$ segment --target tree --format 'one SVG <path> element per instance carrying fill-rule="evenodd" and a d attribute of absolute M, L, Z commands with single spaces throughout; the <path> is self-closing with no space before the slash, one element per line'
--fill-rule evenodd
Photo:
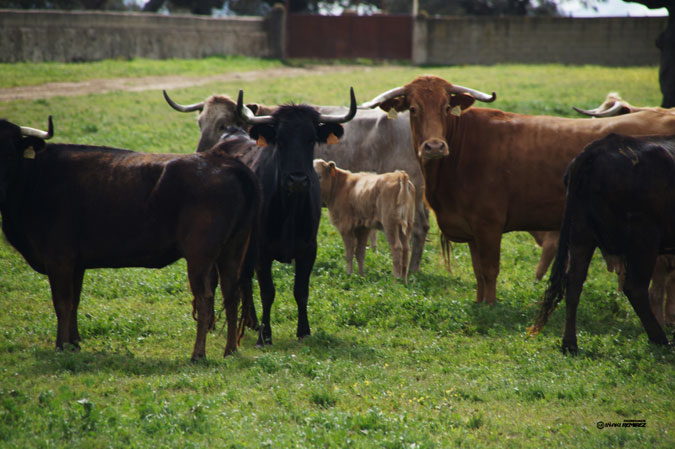
<path fill-rule="evenodd" d="M 675 108 L 675 6 L 674 0 L 624 0 L 624 2 L 639 3 L 644 5 L 651 9 L 666 8 L 668 12 L 668 24 L 665 30 L 660 34 L 656 40 L 656 45 L 661 51 L 659 78 L 660 87 L 663 97 L 661 106 L 665 108 Z"/>

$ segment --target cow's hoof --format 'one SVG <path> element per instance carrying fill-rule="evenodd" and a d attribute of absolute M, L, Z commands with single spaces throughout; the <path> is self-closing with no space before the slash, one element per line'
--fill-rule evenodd
<path fill-rule="evenodd" d="M 198 363 L 206 360 L 205 354 L 193 354 L 190 360 L 193 363 Z"/>
<path fill-rule="evenodd" d="M 577 342 L 564 342 L 563 340 L 562 349 L 562 353 L 566 355 L 569 354 L 575 356 L 578 354 L 578 347 L 576 343 Z"/>

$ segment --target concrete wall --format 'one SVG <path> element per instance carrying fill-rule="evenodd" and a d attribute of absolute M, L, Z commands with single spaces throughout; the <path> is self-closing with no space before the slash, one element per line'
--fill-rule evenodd
<path fill-rule="evenodd" d="M 198 58 L 213 55 L 239 54 L 256 57 L 283 58 L 286 38 L 284 8 L 275 8 L 267 18 L 234 18 L 222 19 L 185 15 L 166 16 L 157 14 L 127 13 L 0 10 L 0 62 L 35 61 L 88 61 L 112 58 Z M 654 43 L 656 38 L 667 26 L 667 17 L 619 18 L 477 17 L 458 16 L 435 18 L 416 18 L 414 22 L 412 59 L 415 64 L 490 64 L 511 62 L 622 65 L 659 65 L 659 52 Z M 325 56 L 317 53 L 316 58 Z"/>
<path fill-rule="evenodd" d="M 134 58 L 139 57 L 156 59 L 173 58 L 197 58 L 214 55 L 239 54 L 256 57 L 279 57 L 268 37 L 266 20 L 259 18 L 220 19 L 186 15 L 167 16 L 155 14 L 94 12 L 31 11 L 0 10 L 0 62 L 36 61 L 90 61 L 113 58 Z"/>
<path fill-rule="evenodd" d="M 667 27 L 667 17 L 609 18 L 499 17 L 459 17 L 425 18 L 416 18 L 413 40 L 413 63 L 418 64 L 488 64 L 512 62 L 535 63 L 594 64 L 618 66 L 639 65 L 658 65 L 660 54 L 655 45 L 656 37 Z"/>

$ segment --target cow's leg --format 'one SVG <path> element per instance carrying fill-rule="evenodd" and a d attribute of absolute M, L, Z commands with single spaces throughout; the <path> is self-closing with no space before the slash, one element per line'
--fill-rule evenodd
<path fill-rule="evenodd" d="M 212 287 L 213 283 L 212 274 L 214 273 L 213 268 L 213 263 L 201 257 L 191 257 L 187 256 L 187 269 L 189 282 L 193 297 L 193 317 L 197 322 L 197 331 L 195 343 L 191 359 L 193 362 L 205 358 L 206 355 L 205 351 L 206 337 L 209 330 L 213 328 L 215 318 L 214 309 L 214 297 Z"/>
<path fill-rule="evenodd" d="M 671 272 L 667 277 L 666 284 L 666 292 L 664 318 L 665 324 L 670 325 L 675 323 L 675 273 Z"/>
<path fill-rule="evenodd" d="M 352 230 L 341 233 L 345 250 L 346 270 L 350 276 L 353 272 L 353 260 L 356 247 L 357 243 L 357 240 Z"/>
<path fill-rule="evenodd" d="M 79 343 L 81 340 L 79 332 L 78 319 L 78 311 L 82 288 L 85 270 L 75 268 L 73 275 L 73 306 L 71 312 L 69 335 L 70 340 L 69 343 L 79 349 L 80 348 Z"/>
<path fill-rule="evenodd" d="M 402 243 L 401 266 L 401 274 L 405 284 L 407 284 L 407 276 L 409 271 L 409 267 L 408 262 L 409 262 L 410 246 L 410 240 L 411 232 L 405 233 L 401 227 L 398 226 L 399 238 Z"/>
<path fill-rule="evenodd" d="M 64 344 L 70 344 L 79 349 L 79 333 L 77 330 L 77 321 L 72 319 L 77 316 L 77 307 L 79 303 L 79 295 L 81 289 L 84 270 L 74 268 L 72 264 L 65 263 L 51 265 L 46 267 L 48 275 L 52 297 L 53 305 L 57 318 L 57 333 L 55 346 L 57 350 L 64 350 Z M 75 330 L 74 334 L 70 333 Z M 77 293 L 77 300 L 75 297 Z"/>
<path fill-rule="evenodd" d="M 475 240 L 468 242 L 470 250 L 472 264 L 476 281 L 476 302 L 481 303 L 484 298 L 484 283 L 480 261 L 480 259 Z"/>
<path fill-rule="evenodd" d="M 653 343 L 667 345 L 668 340 L 663 329 L 656 318 L 650 306 L 648 288 L 657 255 L 657 245 L 641 244 L 641 242 L 632 241 L 626 255 L 626 277 L 624 287 L 624 292 L 630 301 L 632 306 L 640 319 L 647 333 L 649 340 Z"/>
<path fill-rule="evenodd" d="M 365 228 L 362 228 L 355 230 L 356 241 L 356 245 L 355 254 L 357 262 L 359 276 L 364 276 L 364 263 L 367 243 L 370 230 Z"/>
<path fill-rule="evenodd" d="M 223 303 L 226 315 L 227 329 L 227 333 L 226 346 L 224 352 L 224 357 L 237 351 L 238 344 L 237 317 L 238 312 L 239 298 L 237 286 L 238 276 L 240 266 L 239 261 L 229 255 L 220 257 L 217 263 L 218 271 L 223 299 Z"/>
<path fill-rule="evenodd" d="M 424 246 L 430 225 L 429 226 L 428 211 L 423 201 L 416 201 L 415 217 L 412 234 L 412 238 L 410 262 L 408 271 L 411 273 L 415 273 L 420 271 L 420 267 Z"/>
<path fill-rule="evenodd" d="M 270 322 L 271 307 L 275 299 L 275 287 L 273 282 L 271 270 L 272 260 L 270 259 L 260 260 L 257 270 L 256 269 L 262 305 L 262 315 L 257 344 L 257 346 L 262 346 L 272 344 L 272 334 Z"/>
<path fill-rule="evenodd" d="M 483 299 L 489 305 L 494 305 L 496 302 L 496 283 L 499 272 L 500 248 L 502 234 L 500 228 L 483 229 L 481 233 L 475 237 L 475 242 L 476 248 L 480 262 L 480 267 L 484 285 Z"/>
<path fill-rule="evenodd" d="M 546 273 L 556 253 L 559 235 L 559 232 L 552 231 L 548 232 L 541 231 L 537 232 L 530 232 L 539 246 L 543 249 L 536 269 L 535 276 L 536 280 L 541 280 Z"/>
<path fill-rule="evenodd" d="M 374 229 L 370 231 L 369 236 L 369 244 L 371 248 L 374 252 L 377 252 L 377 248 L 378 230 Z"/>
<path fill-rule="evenodd" d="M 656 263 L 654 269 L 651 280 L 651 285 L 649 289 L 649 300 L 652 311 L 662 327 L 665 325 L 664 308 L 664 300 L 666 291 L 667 269 L 663 257 L 657 257 Z"/>
<path fill-rule="evenodd" d="M 311 273 L 316 257 L 317 248 L 314 244 L 313 247 L 309 249 L 303 254 L 296 258 L 294 288 L 294 295 L 298 310 L 298 319 L 296 335 L 300 339 L 310 335 L 310 328 L 307 315 L 307 307 L 309 292 L 309 282 Z M 367 238 L 367 233 L 363 236 Z"/>
<path fill-rule="evenodd" d="M 393 272 L 394 278 L 403 278 L 402 263 L 403 244 L 400 238 L 400 234 L 398 231 L 398 227 L 395 222 L 384 223 L 384 230 L 390 249 L 393 267 Z"/>
<path fill-rule="evenodd" d="M 562 349 L 563 353 L 577 354 L 578 350 L 576 331 L 576 314 L 579 302 L 580 295 L 584 284 L 595 247 L 592 243 L 586 243 L 571 245 L 569 249 L 569 258 L 565 301 L 566 303 L 566 318 L 564 332 L 562 342 Z"/>

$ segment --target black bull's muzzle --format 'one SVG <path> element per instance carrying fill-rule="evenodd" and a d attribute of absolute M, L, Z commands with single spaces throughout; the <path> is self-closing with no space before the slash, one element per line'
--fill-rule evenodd
<path fill-rule="evenodd" d="M 310 183 L 309 175 L 301 172 L 294 172 L 287 175 L 284 180 L 284 186 L 285 190 L 289 193 L 302 193 L 308 191 Z"/>

